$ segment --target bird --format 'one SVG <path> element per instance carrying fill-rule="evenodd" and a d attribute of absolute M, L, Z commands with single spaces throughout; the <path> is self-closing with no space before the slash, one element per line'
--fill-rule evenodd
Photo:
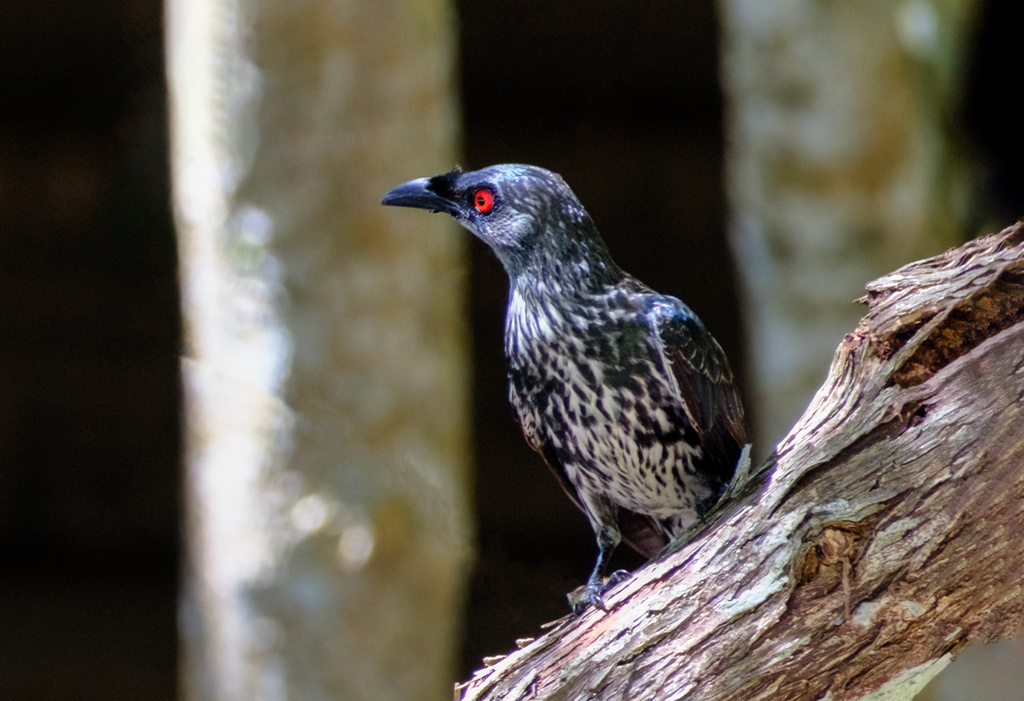
<path fill-rule="evenodd" d="M 621 269 L 613 260 L 590 215 L 560 175 L 536 166 L 506 163 L 472 171 L 457 170 L 400 184 L 385 194 L 382 205 L 417 208 L 449 215 L 489 246 L 506 271 L 510 282 L 504 336 L 511 405 L 528 444 L 541 455 L 572 501 L 584 512 L 595 534 L 599 554 L 582 595 L 570 600 L 574 614 L 592 606 L 608 611 L 604 598 L 609 588 L 629 575 L 621 570 L 609 575 L 610 556 L 622 540 L 650 560 L 704 516 L 726 490 L 747 439 L 741 400 L 725 352 L 693 311 L 676 297 L 658 293 Z"/>

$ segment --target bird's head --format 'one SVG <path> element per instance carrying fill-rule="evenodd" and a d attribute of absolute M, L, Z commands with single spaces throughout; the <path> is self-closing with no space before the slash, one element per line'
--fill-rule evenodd
<path fill-rule="evenodd" d="M 457 170 L 441 175 L 409 181 L 390 190 L 381 201 L 385 205 L 412 207 L 448 214 L 490 246 L 513 278 L 525 271 L 539 272 L 553 263 L 577 263 L 590 270 L 591 259 L 614 266 L 593 223 L 575 195 L 559 175 L 536 166 L 505 164 L 468 172 Z"/>

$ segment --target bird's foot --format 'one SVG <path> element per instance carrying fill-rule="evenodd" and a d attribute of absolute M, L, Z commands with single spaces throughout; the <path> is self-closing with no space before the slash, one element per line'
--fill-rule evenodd
<path fill-rule="evenodd" d="M 629 578 L 630 574 L 627 570 L 617 570 L 604 580 L 599 579 L 590 581 L 585 588 L 576 590 L 569 595 L 573 617 L 581 615 L 588 607 L 592 606 L 602 611 L 609 611 L 604 601 L 604 595 L 615 586 Z"/>
<path fill-rule="evenodd" d="M 605 583 L 605 588 L 609 589 L 626 580 L 632 575 L 629 571 L 620 569 L 615 571 L 610 574 Z"/>

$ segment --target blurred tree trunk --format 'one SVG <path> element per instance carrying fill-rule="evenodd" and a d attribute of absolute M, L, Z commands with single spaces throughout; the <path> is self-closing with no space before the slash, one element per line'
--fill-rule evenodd
<path fill-rule="evenodd" d="M 977 0 L 825 2 L 821 0 L 782 3 L 721 0 L 724 88 L 727 99 L 727 187 L 731 210 L 730 236 L 740 271 L 749 346 L 748 361 L 758 446 L 763 453 L 792 425 L 821 381 L 837 339 L 858 320 L 860 312 L 853 302 L 866 282 L 899 265 L 942 250 L 965 239 L 964 225 L 971 199 L 967 174 L 957 157 L 952 120 L 960 94 L 963 59 Z"/>
<path fill-rule="evenodd" d="M 168 68 L 172 99 L 173 171 L 185 320 L 184 369 L 187 401 L 186 532 L 187 553 L 181 609 L 183 697 L 197 701 L 239 699 L 438 699 L 449 695 L 468 557 L 467 408 L 460 239 L 443 218 L 391 218 L 378 199 L 394 183 L 453 165 L 457 126 L 453 85 L 454 17 L 447 0 L 265 3 L 248 0 L 176 0 L 168 4 Z"/>
<path fill-rule="evenodd" d="M 977 0 L 935 0 L 773 3 L 721 0 L 724 87 L 727 98 L 727 188 L 732 210 L 730 232 L 744 290 L 751 406 L 756 426 L 755 452 L 764 455 L 799 415 L 822 378 L 837 338 L 856 321 L 861 311 L 852 302 L 866 281 L 909 260 L 935 253 L 965 238 L 964 226 L 973 200 L 968 170 L 958 156 L 957 107 L 973 23 L 980 4 Z M 998 658 L 1021 658 L 1024 643 L 972 649 L 933 683 L 920 698 L 959 699 L 968 688 L 975 698 L 1003 698 L 1007 689 L 1019 689 L 1018 665 L 1007 665 Z"/>

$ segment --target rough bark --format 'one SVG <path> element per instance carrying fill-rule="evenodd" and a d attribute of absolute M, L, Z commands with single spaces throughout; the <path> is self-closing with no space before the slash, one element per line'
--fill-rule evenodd
<path fill-rule="evenodd" d="M 643 567 L 608 596 L 608 613 L 592 610 L 553 629 L 479 671 L 456 692 L 464 701 L 490 699 L 831 699 L 909 699 L 968 644 L 1013 635 L 1024 621 L 1024 416 L 1024 225 L 1020 224 L 903 268 L 868 285 L 867 314 L 838 347 L 827 379 L 804 415 L 763 465 L 742 479 L 700 532 L 686 544 Z"/>
<path fill-rule="evenodd" d="M 258 0 L 180 0 L 167 5 L 175 199 L 179 231 L 185 327 L 184 371 L 187 407 L 186 524 L 187 555 L 181 609 L 183 698 L 199 701 L 302 699 L 436 699 L 450 684 L 469 549 L 467 391 L 461 278 L 456 272 L 465 242 L 442 217 L 400 221 L 378 204 L 386 189 L 415 175 L 446 170 L 454 161 L 457 122 L 453 84 L 454 20 L 448 0 L 266 3 Z"/>

